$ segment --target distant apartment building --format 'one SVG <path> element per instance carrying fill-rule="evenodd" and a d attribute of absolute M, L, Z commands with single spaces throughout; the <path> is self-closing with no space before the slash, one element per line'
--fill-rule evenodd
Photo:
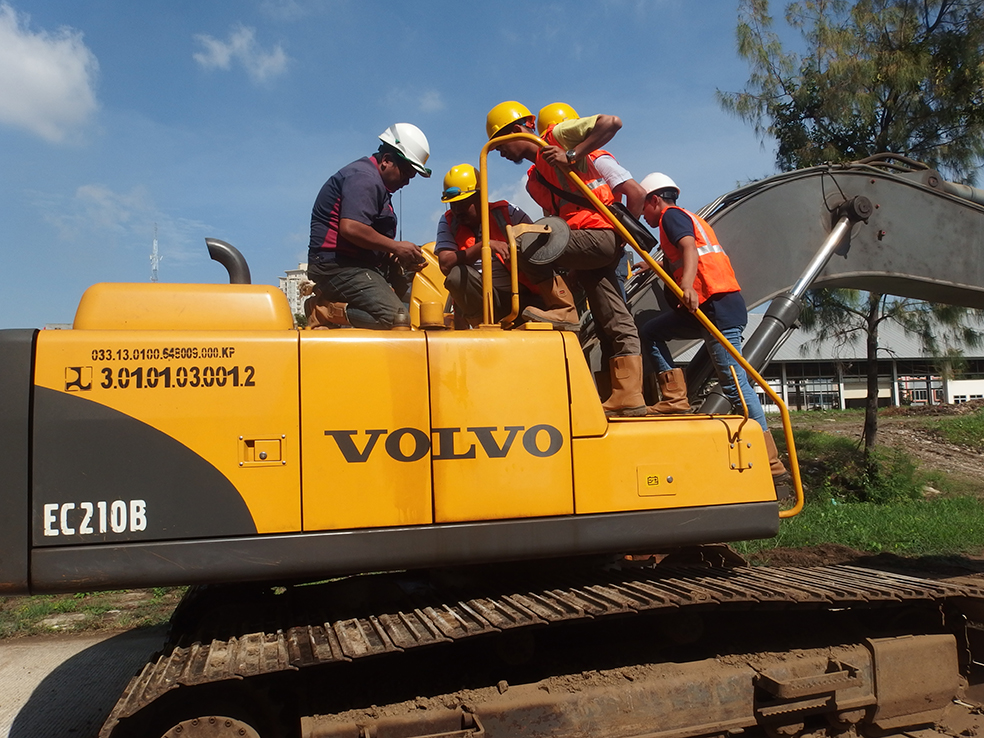
<path fill-rule="evenodd" d="M 298 264 L 298 268 L 285 271 L 285 276 L 279 277 L 279 288 L 287 297 L 292 315 L 304 314 L 303 303 L 305 298 L 301 296 L 300 291 L 301 284 L 307 280 L 306 269 L 307 271 L 307 264 Z"/>

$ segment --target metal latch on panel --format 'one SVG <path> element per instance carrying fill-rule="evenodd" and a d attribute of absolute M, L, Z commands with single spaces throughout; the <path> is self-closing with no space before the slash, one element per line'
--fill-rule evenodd
<path fill-rule="evenodd" d="M 735 470 L 744 470 L 752 468 L 752 444 L 748 439 L 741 438 L 736 435 L 729 440 L 729 461 L 730 469 Z"/>
<path fill-rule="evenodd" d="M 239 467 L 268 466 L 278 466 L 286 464 L 285 451 L 285 445 L 286 435 L 259 437 L 251 437 L 239 436 Z"/>

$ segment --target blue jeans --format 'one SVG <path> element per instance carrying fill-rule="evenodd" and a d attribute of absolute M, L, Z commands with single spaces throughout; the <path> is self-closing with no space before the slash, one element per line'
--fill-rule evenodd
<path fill-rule="evenodd" d="M 692 313 L 680 309 L 664 311 L 640 328 L 640 339 L 644 349 L 652 358 L 658 372 L 662 373 L 676 368 L 667 344 L 672 339 L 703 339 L 716 372 L 722 390 L 734 408 L 741 408 L 739 390 L 747 405 L 749 417 L 759 423 L 765 432 L 769 432 L 763 409 L 756 393 L 750 384 L 744 370 L 723 346 L 710 336 Z M 737 351 L 741 353 L 743 325 L 720 330 L 722 334 Z M 737 389 L 729 369 L 733 365 L 738 381 Z"/>
<path fill-rule="evenodd" d="M 334 262 L 322 263 L 313 268 L 309 263 L 308 274 L 328 301 L 347 303 L 346 313 L 352 327 L 387 330 L 393 327 L 397 314 L 408 312 L 407 308 L 381 272 L 370 266 L 361 265 L 356 261 L 339 255 Z"/>

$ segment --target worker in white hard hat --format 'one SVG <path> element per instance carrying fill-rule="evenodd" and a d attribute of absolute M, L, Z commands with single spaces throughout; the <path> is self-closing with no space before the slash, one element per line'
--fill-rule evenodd
<path fill-rule="evenodd" d="M 327 180 L 317 196 L 312 211 L 308 261 L 308 276 L 315 284 L 315 293 L 305 306 L 310 328 L 349 325 L 362 328 L 389 329 L 396 325 L 408 325 L 408 310 L 402 298 L 408 283 L 402 275 L 415 272 L 426 263 L 418 244 L 397 239 L 397 218 L 391 203 L 391 195 L 406 185 L 418 174 L 428 178 L 432 171 L 426 167 L 430 146 L 422 131 L 410 123 L 395 123 L 378 136 L 381 142 L 376 153 L 345 166 Z"/>
<path fill-rule="evenodd" d="M 619 288 L 615 271 L 623 250 L 623 243 L 611 224 L 568 178 L 568 172 L 574 172 L 606 206 L 614 202 L 614 195 L 592 162 L 589 154 L 605 145 L 621 127 L 621 120 L 610 114 L 563 121 L 544 133 L 545 148 L 528 139 L 509 141 L 498 148 L 500 155 L 516 163 L 531 162 L 526 189 L 546 213 L 564 218 L 571 230 L 570 242 L 552 265 L 575 271 L 590 303 L 594 318 L 611 342 L 613 355 L 609 362 L 611 378 L 611 394 L 602 404 L 607 415 L 640 416 L 647 412 L 642 392 L 642 363 L 638 331 Z M 565 280 L 559 273 L 552 282 L 537 285 L 548 309 L 527 308 L 523 314 L 527 319 L 553 323 L 576 320 L 577 314 Z M 510 133 L 535 133 L 534 117 L 526 107 L 514 100 L 496 105 L 487 115 L 487 133 L 490 139 Z"/>
<path fill-rule="evenodd" d="M 450 207 L 439 221 L 434 251 L 438 258 L 440 270 L 446 275 L 445 285 L 454 300 L 456 317 L 464 317 L 455 324 L 462 328 L 479 323 L 483 317 L 481 262 L 481 201 L 477 170 L 470 164 L 464 163 L 452 167 L 445 176 L 441 201 Z M 504 317 L 510 301 L 511 291 L 510 255 L 505 226 L 533 222 L 525 212 L 505 200 L 489 203 L 490 225 L 489 243 L 493 254 L 491 266 L 496 319 Z M 540 267 L 538 272 L 530 265 L 522 264 L 520 274 L 520 306 L 533 304 L 536 277 L 527 277 L 527 271 L 550 276 L 550 267 Z"/>
<path fill-rule="evenodd" d="M 676 205 L 681 189 L 664 173 L 652 173 L 640 182 L 646 193 L 643 216 L 650 226 L 657 227 L 667 269 L 684 294 L 681 302 L 648 321 L 640 330 L 641 343 L 655 365 L 662 399 L 649 409 L 654 414 L 686 413 L 690 411 L 687 388 L 683 371 L 675 365 L 667 343 L 679 339 L 704 339 L 722 390 L 735 407 L 741 407 L 740 391 L 748 410 L 748 415 L 762 426 L 777 490 L 787 482 L 788 473 L 780 460 L 760 402 L 743 369 L 725 348 L 710 336 L 693 313 L 699 308 L 737 351 L 741 351 L 743 331 L 747 323 L 747 308 L 729 259 L 710 225 L 699 216 Z M 728 367 L 734 367 L 738 382 L 737 388 Z"/>

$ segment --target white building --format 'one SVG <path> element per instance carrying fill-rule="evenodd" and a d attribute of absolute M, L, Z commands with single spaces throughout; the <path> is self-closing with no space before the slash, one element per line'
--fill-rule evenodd
<path fill-rule="evenodd" d="M 798 329 L 780 346 L 762 375 L 790 408 L 796 410 L 864 407 L 867 394 L 867 365 L 865 339 L 862 333 L 856 341 L 842 344 L 829 340 L 818 344 L 814 333 Z M 879 328 L 879 405 L 959 403 L 984 397 L 984 347 L 960 346 L 962 358 L 955 378 L 942 377 L 936 362 L 923 349 L 918 337 L 908 335 L 893 321 L 883 321 Z M 763 318 L 763 314 L 751 314 L 744 335 L 746 341 L 751 337 Z M 767 412 L 777 410 L 760 391 L 760 397 Z M 696 350 L 691 348 L 679 358 L 688 361 Z"/>
<path fill-rule="evenodd" d="M 285 276 L 279 277 L 279 288 L 287 297 L 292 315 L 304 315 L 303 303 L 305 298 L 300 295 L 300 287 L 303 282 L 307 280 L 306 269 L 307 271 L 307 264 L 298 264 L 297 269 L 286 270 Z"/>

